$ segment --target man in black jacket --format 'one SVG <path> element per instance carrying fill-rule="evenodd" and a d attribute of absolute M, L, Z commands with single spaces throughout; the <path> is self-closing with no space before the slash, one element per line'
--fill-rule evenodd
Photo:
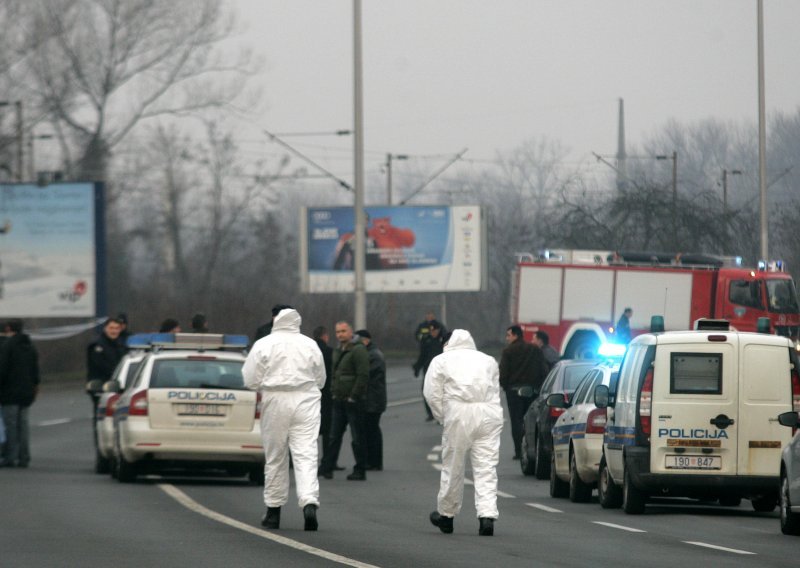
<path fill-rule="evenodd" d="M 323 451 L 328 447 L 331 424 L 332 410 L 331 380 L 332 378 L 332 359 L 333 349 L 328 345 L 329 339 L 329 334 L 326 327 L 319 326 L 313 330 L 313 338 L 322 352 L 325 369 L 326 379 L 325 385 L 321 390 L 321 411 L 320 434 L 322 437 L 322 445 Z"/>
<path fill-rule="evenodd" d="M 0 466 L 5 467 L 28 467 L 30 460 L 29 435 L 29 408 L 36 398 L 40 381 L 38 361 L 38 354 L 29 336 L 23 333 L 23 320 L 12 319 L 5 326 L 5 331 L 9 336 L 0 350 L 0 401 L 6 434 L 6 441 Z"/>
<path fill-rule="evenodd" d="M 105 382 L 110 380 L 117 365 L 127 351 L 127 347 L 121 341 L 120 336 L 123 330 L 123 324 L 116 318 L 110 318 L 105 321 L 101 333 L 95 341 L 90 344 L 87 349 L 87 392 L 91 399 L 92 409 L 92 420 L 95 443 L 97 439 L 96 433 L 97 423 L 97 404 L 101 393 L 90 389 L 91 381 L 98 380 Z"/>
<path fill-rule="evenodd" d="M 369 375 L 365 403 L 365 433 L 367 449 L 367 470 L 378 471 L 383 471 L 383 445 L 382 432 L 380 428 L 380 419 L 387 406 L 386 366 L 384 354 L 372 341 L 372 336 L 368 330 L 364 329 L 355 332 L 367 349 L 369 360 Z"/>
<path fill-rule="evenodd" d="M 522 329 L 515 325 L 508 328 L 506 334 L 507 347 L 503 350 L 499 367 L 500 379 L 500 387 L 505 390 L 514 447 L 514 459 L 520 459 L 524 416 L 528 408 L 540 389 L 547 373 L 546 361 L 541 350 L 537 346 L 524 341 Z"/>
<path fill-rule="evenodd" d="M 420 341 L 420 353 L 418 359 L 413 365 L 414 376 L 417 377 L 421 373 L 423 378 L 422 385 L 422 390 L 424 390 L 424 378 L 431 361 L 438 355 L 442 354 L 444 342 L 444 330 L 442 325 L 436 320 L 431 320 L 428 325 L 427 332 Z M 426 421 L 433 421 L 434 417 L 428 404 L 423 397 L 423 401 L 427 416 Z"/>

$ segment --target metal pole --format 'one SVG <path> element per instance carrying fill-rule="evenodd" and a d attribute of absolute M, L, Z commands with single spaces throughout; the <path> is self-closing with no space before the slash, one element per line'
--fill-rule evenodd
<path fill-rule="evenodd" d="M 386 164 L 387 168 L 387 203 L 390 207 L 392 204 L 392 172 L 391 168 L 392 160 L 392 154 L 387 152 L 387 160 Z"/>
<path fill-rule="evenodd" d="M 723 222 L 727 225 L 727 214 L 728 210 L 727 205 L 727 173 L 728 173 L 727 169 L 723 169 L 722 176 L 723 200 Z"/>
<path fill-rule="evenodd" d="M 758 46 L 758 110 L 759 132 L 759 177 L 760 211 L 760 245 L 761 259 L 766 261 L 769 257 L 768 250 L 767 200 L 766 141 L 764 60 L 763 0 L 757 0 L 757 16 L 758 32 L 757 36 Z"/>
<path fill-rule="evenodd" d="M 356 329 L 362 329 L 367 327 L 365 277 L 365 260 L 366 253 L 365 232 L 366 228 L 364 210 L 364 169 L 363 114 L 362 53 L 361 0 L 353 0 L 354 30 L 354 155 L 355 207 L 355 260 L 354 267 L 355 289 L 355 314 L 354 323 Z"/>
<path fill-rule="evenodd" d="M 673 163 L 672 180 L 673 202 L 673 206 L 676 210 L 677 206 L 677 162 L 678 158 L 677 155 L 677 151 L 673 151 L 672 158 Z"/>
<path fill-rule="evenodd" d="M 23 121 L 22 100 L 15 101 L 16 116 L 17 154 L 16 176 L 18 181 L 22 181 L 24 176 L 23 171 L 23 157 L 24 153 L 23 146 L 24 142 L 23 137 Z"/>

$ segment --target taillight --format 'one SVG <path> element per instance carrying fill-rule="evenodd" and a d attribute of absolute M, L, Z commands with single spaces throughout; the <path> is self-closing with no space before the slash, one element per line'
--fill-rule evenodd
<path fill-rule="evenodd" d="M 565 409 L 557 407 L 549 407 L 549 416 L 552 418 L 557 418 L 562 414 L 564 413 Z"/>
<path fill-rule="evenodd" d="M 113 417 L 117 402 L 120 396 L 118 392 L 109 397 L 106 405 L 105 414 L 106 417 Z"/>
<path fill-rule="evenodd" d="M 131 416 L 148 416 L 148 409 L 147 390 L 145 389 L 134 394 L 130 399 L 129 410 L 128 414 Z"/>
<path fill-rule="evenodd" d="M 639 406 L 640 427 L 643 433 L 649 437 L 651 432 L 651 417 L 652 395 L 653 381 L 654 371 L 652 367 L 647 370 L 642 388 L 640 393 Z"/>
<path fill-rule="evenodd" d="M 255 419 L 260 420 L 261 414 L 261 409 L 262 397 L 261 392 L 257 392 L 256 402 L 255 409 Z"/>
<path fill-rule="evenodd" d="M 587 434 L 602 434 L 604 433 L 607 420 L 606 408 L 596 408 L 590 412 L 587 418 L 586 431 Z"/>

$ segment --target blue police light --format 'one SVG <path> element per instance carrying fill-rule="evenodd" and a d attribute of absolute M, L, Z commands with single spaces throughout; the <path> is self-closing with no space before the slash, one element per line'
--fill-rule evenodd
<path fill-rule="evenodd" d="M 134 334 L 128 337 L 126 343 L 129 348 L 134 349 L 146 349 L 151 347 L 152 341 L 153 336 L 158 334 L 150 333 L 137 333 L 139 334 Z"/>
<path fill-rule="evenodd" d="M 600 345 L 598 349 L 598 354 L 603 357 L 611 358 L 616 357 L 623 357 L 626 351 L 627 346 L 623 344 L 613 343 L 605 343 Z"/>
<path fill-rule="evenodd" d="M 249 339 L 247 335 L 224 335 L 223 343 L 225 346 L 236 347 L 241 347 L 246 348 L 249 344 Z"/>

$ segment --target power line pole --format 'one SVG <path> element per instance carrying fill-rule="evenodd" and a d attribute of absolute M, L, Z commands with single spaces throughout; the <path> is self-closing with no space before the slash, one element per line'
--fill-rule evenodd
<path fill-rule="evenodd" d="M 355 292 L 355 315 L 354 319 L 355 329 L 362 329 L 367 327 L 365 276 L 366 252 L 365 232 L 366 228 L 364 209 L 364 157 L 363 92 L 361 0 L 353 0 L 353 6 L 354 26 L 353 30 L 354 50 L 354 162 L 355 226 L 355 260 L 354 264 Z"/>

